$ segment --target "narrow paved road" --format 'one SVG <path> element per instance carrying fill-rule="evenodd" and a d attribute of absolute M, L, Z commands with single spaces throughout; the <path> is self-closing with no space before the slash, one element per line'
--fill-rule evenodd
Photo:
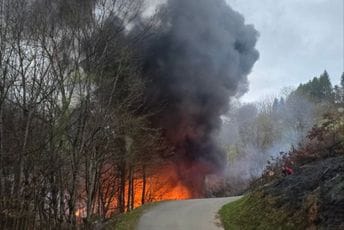
<path fill-rule="evenodd" d="M 199 199 L 180 201 L 171 201 L 162 203 L 145 213 L 140 219 L 138 227 L 138 230 L 218 230 L 223 229 L 220 225 L 220 221 L 217 217 L 218 210 L 225 204 L 239 199 L 241 197 L 230 197 L 228 198 L 221 198 Z"/>

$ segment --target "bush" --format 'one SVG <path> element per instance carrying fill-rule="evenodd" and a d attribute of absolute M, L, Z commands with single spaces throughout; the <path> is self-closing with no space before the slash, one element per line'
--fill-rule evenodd
<path fill-rule="evenodd" d="M 299 144 L 298 148 L 292 148 L 288 153 L 281 152 L 279 157 L 268 162 L 268 164 L 264 172 L 262 177 L 253 183 L 253 187 L 258 185 L 267 183 L 283 176 L 282 169 L 283 167 L 287 166 L 295 169 L 303 165 L 314 161 L 320 159 L 342 155 L 344 155 L 344 118 L 343 113 L 340 109 L 338 112 L 333 112 L 325 114 L 321 120 L 311 130 L 307 136 L 307 140 L 303 143 Z"/>

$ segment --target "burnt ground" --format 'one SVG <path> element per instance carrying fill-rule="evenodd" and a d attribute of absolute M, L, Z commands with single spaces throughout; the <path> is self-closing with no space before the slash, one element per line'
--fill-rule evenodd
<path fill-rule="evenodd" d="M 266 185 L 258 189 L 256 194 L 260 194 L 260 199 L 273 199 L 272 205 L 277 209 L 282 208 L 288 212 L 290 212 L 290 216 L 296 213 L 306 219 L 308 227 L 313 227 L 323 229 L 344 229 L 344 156 L 331 157 L 333 158 L 322 159 L 306 164 L 296 169 L 294 174 L 281 178 Z"/>

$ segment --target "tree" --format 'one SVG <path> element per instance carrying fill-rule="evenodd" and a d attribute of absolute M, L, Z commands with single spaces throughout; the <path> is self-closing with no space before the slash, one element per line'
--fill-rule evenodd
<path fill-rule="evenodd" d="M 143 95 L 145 84 L 137 67 L 141 65 L 133 47 L 134 41 L 125 30 L 140 14 L 142 7 L 142 0 L 97 0 L 93 1 L 67 0 L 0 0 L 0 7 L 0 225 L 6 229 L 60 228 L 64 226 L 68 228 L 75 228 L 83 217 L 88 225 L 92 215 L 98 215 L 104 218 L 113 213 L 132 209 L 135 203 L 136 189 L 135 181 L 149 176 L 150 167 L 156 163 L 157 153 L 162 151 L 160 131 L 150 127 L 149 117 L 155 112 L 145 109 L 145 99 Z M 144 193 L 141 198 L 143 203 L 147 199 Z"/>
<path fill-rule="evenodd" d="M 332 103 L 334 102 L 334 95 L 332 85 L 330 81 L 329 76 L 326 70 L 325 70 L 323 74 L 320 75 L 320 77 L 314 77 L 313 80 L 312 80 L 305 84 L 300 84 L 298 88 L 293 92 L 293 94 L 297 94 L 308 97 L 310 100 L 316 103 L 319 103 L 324 101 Z"/>
<path fill-rule="evenodd" d="M 337 87 L 336 93 L 339 103 L 341 103 L 343 106 L 344 102 L 344 72 L 341 77 L 340 86 Z"/>
<path fill-rule="evenodd" d="M 334 100 L 336 104 L 339 104 L 343 102 L 343 91 L 341 87 L 337 85 L 335 85 L 334 90 Z"/>
<path fill-rule="evenodd" d="M 332 85 L 330 81 L 329 76 L 326 70 L 325 70 L 323 74 L 319 77 L 319 81 L 320 95 L 320 99 L 325 100 L 326 100 L 329 102 L 333 102 L 333 90 Z"/>

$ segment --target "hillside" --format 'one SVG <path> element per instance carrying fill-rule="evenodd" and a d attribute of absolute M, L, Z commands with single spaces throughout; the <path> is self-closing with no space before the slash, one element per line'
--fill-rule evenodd
<path fill-rule="evenodd" d="M 287 229 L 304 229 L 308 228 L 337 229 L 344 229 L 344 156 L 339 156 L 309 163 L 301 167 L 293 174 L 270 183 L 259 188 L 246 197 L 234 203 L 224 206 L 220 212 L 223 219 L 226 229 L 235 229 L 235 226 L 250 229 L 255 225 L 259 229 L 274 229 L 278 228 Z"/>
<path fill-rule="evenodd" d="M 343 116 L 340 114 L 335 115 L 327 115 L 321 123 L 312 129 L 308 136 L 309 140 L 300 147 L 281 157 L 281 159 L 268 167 L 265 174 L 259 179 L 244 198 L 236 202 L 224 206 L 220 211 L 221 216 L 225 229 L 332 229 L 344 229 L 344 176 L 343 133 Z M 281 172 L 285 166 L 292 167 L 292 171 L 290 175 L 283 175 Z"/>

